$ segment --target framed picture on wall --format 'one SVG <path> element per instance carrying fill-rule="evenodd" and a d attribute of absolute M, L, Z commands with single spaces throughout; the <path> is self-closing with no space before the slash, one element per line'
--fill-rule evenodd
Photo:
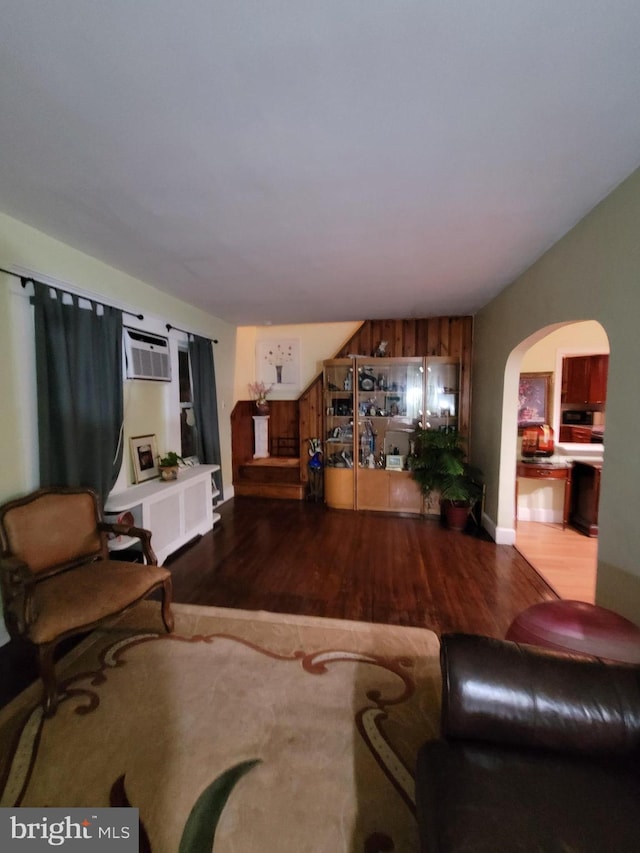
<path fill-rule="evenodd" d="M 256 380 L 272 386 L 274 391 L 295 391 L 300 389 L 300 339 L 292 339 L 265 339 L 256 341 Z"/>
<path fill-rule="evenodd" d="M 131 437 L 130 442 L 135 480 L 136 484 L 151 479 L 159 477 L 157 443 L 155 434 Z"/>
<path fill-rule="evenodd" d="M 518 429 L 520 433 L 524 427 L 542 424 L 549 424 L 551 415 L 550 408 L 552 372 L 537 372 L 535 373 L 521 373 L 519 380 L 518 403 Z"/>

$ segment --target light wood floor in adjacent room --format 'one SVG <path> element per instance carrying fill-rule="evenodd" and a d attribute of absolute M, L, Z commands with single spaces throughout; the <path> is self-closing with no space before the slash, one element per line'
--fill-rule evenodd
<path fill-rule="evenodd" d="M 594 603 L 596 583 L 598 538 L 587 537 L 570 527 L 562 529 L 562 525 L 527 521 L 518 521 L 516 537 L 516 548 L 553 588 L 561 598 Z"/>

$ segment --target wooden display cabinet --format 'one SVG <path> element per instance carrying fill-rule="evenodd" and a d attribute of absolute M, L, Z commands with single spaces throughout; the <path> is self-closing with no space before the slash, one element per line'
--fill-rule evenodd
<path fill-rule="evenodd" d="M 325 466 L 324 473 L 324 500 L 327 505 L 334 508 L 352 510 L 354 509 L 354 479 L 353 470 L 329 466 Z"/>
<path fill-rule="evenodd" d="M 354 509 L 354 406 L 356 377 L 353 359 L 334 359 L 324 363 L 323 378 L 325 417 L 324 458 L 324 492 L 326 505 L 342 509 Z"/>
<path fill-rule="evenodd" d="M 423 499 L 418 485 L 412 477 L 409 471 L 401 470 L 390 470 L 361 468 L 357 472 L 357 508 L 364 510 L 388 511 L 419 514 L 423 511 Z"/>
<path fill-rule="evenodd" d="M 358 357 L 324 362 L 325 398 L 325 500 L 328 505 L 337 508 L 401 512 L 419 514 L 424 511 L 424 501 L 419 487 L 409 473 L 407 460 L 412 452 L 412 436 L 418 423 L 433 429 L 458 428 L 459 417 L 460 361 L 454 358 L 438 357 L 375 358 Z"/>
<path fill-rule="evenodd" d="M 460 403 L 460 362 L 456 359 L 444 357 L 431 357 L 426 359 L 425 427 L 434 429 L 447 428 L 459 429 Z"/>
<path fill-rule="evenodd" d="M 407 470 L 407 459 L 411 451 L 411 437 L 423 414 L 425 368 L 423 358 L 356 359 L 357 386 L 356 403 L 357 414 L 356 481 L 356 509 L 421 513 L 420 493 Z"/>

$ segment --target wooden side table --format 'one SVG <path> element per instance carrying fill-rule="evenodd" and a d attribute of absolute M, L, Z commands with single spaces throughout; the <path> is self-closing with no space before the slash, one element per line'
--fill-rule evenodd
<path fill-rule="evenodd" d="M 568 525 L 571 497 L 572 465 L 563 463 L 558 464 L 554 463 L 543 463 L 538 461 L 532 462 L 521 462 L 517 462 L 516 479 L 516 526 L 517 524 L 518 480 L 519 477 L 532 479 L 555 480 L 564 480 L 563 529 Z"/>

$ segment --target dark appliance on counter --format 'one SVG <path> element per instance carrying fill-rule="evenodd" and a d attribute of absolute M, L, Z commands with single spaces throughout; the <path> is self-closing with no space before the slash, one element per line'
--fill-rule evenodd
<path fill-rule="evenodd" d="M 594 419 L 594 412 L 585 410 L 565 410 L 562 414 L 562 423 L 565 425 L 584 425 L 588 426 L 593 425 Z"/>

